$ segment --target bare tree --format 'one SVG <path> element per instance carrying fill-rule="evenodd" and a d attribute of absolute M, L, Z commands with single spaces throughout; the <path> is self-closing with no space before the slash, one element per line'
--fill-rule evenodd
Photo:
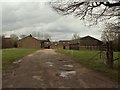
<path fill-rule="evenodd" d="M 119 40 L 119 34 L 118 34 L 120 31 L 120 23 L 118 22 L 114 23 L 108 23 L 105 25 L 105 29 L 102 34 L 102 39 L 106 44 L 106 65 L 107 63 L 108 67 L 113 68 L 113 62 L 114 64 L 113 60 L 114 62 L 113 57 L 113 49 L 117 48 L 117 51 L 119 47 L 116 47 L 120 44 L 118 44 Z"/>
<path fill-rule="evenodd" d="M 11 38 L 14 40 L 18 40 L 18 36 L 15 34 L 11 34 L 10 37 Z"/>
<path fill-rule="evenodd" d="M 46 33 L 42 33 L 34 31 L 32 33 L 33 36 L 39 39 L 47 39 L 45 40 L 49 39 L 50 41 L 51 37 L 50 34 Z"/>
<path fill-rule="evenodd" d="M 102 33 L 102 37 L 101 35 L 102 41 L 106 42 L 113 41 L 117 39 L 117 35 L 116 30 L 112 29 L 113 28 L 112 24 L 113 25 L 112 23 L 106 23 L 105 28 L 105 29 Z"/>
<path fill-rule="evenodd" d="M 17 47 L 17 43 L 18 37 L 16 34 L 12 34 L 11 33 L 10 38 L 14 40 L 14 47 L 18 48 Z"/>
<path fill-rule="evenodd" d="M 80 38 L 79 34 L 75 33 L 75 35 L 74 33 L 72 39 L 75 40 L 80 39 Z"/>
<path fill-rule="evenodd" d="M 106 63 L 108 67 L 113 68 L 113 39 L 114 41 L 116 37 L 116 33 L 114 32 L 110 29 L 111 25 L 111 23 L 107 23 L 104 31 L 102 32 L 102 36 L 101 37 L 106 46 L 106 59 L 104 61 L 105 65 Z"/>
<path fill-rule="evenodd" d="M 84 0 L 52 0 L 50 3 L 50 4 L 54 10 L 58 12 L 60 14 L 64 15 L 73 14 L 75 16 L 80 17 L 80 19 L 84 19 L 88 21 L 92 21 L 96 22 L 99 18 L 99 20 L 103 20 L 103 17 L 107 19 L 112 17 L 119 16 L 120 16 L 120 1 L 115 0 L 111 1 L 113 2 L 106 0 L 106 2 L 100 2 L 99 0 L 99 2 L 96 0 L 88 0 L 90 1 Z"/>
<path fill-rule="evenodd" d="M 45 32 L 44 37 L 46 40 L 50 40 L 51 38 L 50 34 L 46 33 Z"/>
<path fill-rule="evenodd" d="M 43 39 L 43 37 L 42 33 L 41 33 L 37 31 L 33 31 L 32 34 L 32 35 L 38 39 Z"/>

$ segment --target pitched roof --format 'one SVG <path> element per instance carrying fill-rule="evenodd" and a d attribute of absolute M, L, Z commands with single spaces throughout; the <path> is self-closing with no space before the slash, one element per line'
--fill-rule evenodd
<path fill-rule="evenodd" d="M 88 35 L 89 36 L 86 36 L 79 39 L 82 40 L 88 38 L 90 38 L 101 42 L 103 42 L 93 37 Z"/>
<path fill-rule="evenodd" d="M 28 37 L 30 37 L 36 40 L 41 41 L 37 39 L 30 34 L 30 35 L 25 37 L 21 39 L 18 40 L 20 41 Z"/>

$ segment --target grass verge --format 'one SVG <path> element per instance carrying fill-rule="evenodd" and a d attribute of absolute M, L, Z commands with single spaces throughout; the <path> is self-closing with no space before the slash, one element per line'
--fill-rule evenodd
<path fill-rule="evenodd" d="M 112 69 L 109 68 L 104 64 L 102 59 L 100 59 L 100 55 L 99 51 L 93 51 L 83 50 L 85 51 L 81 50 L 80 51 L 74 50 L 68 50 L 58 49 L 55 51 L 66 55 L 70 57 L 82 65 L 91 69 L 98 71 L 102 74 L 116 81 L 118 81 L 118 61 L 117 59 L 114 63 L 114 68 Z M 115 59 L 117 56 L 118 58 L 118 54 L 116 51 L 114 54 Z"/>
<path fill-rule="evenodd" d="M 14 61 L 18 60 L 23 57 L 39 49 L 33 49 L 19 48 L 13 48 L 11 49 L 3 49 L 2 52 L 2 69 L 5 70 L 13 68 L 14 65 L 13 64 Z"/>

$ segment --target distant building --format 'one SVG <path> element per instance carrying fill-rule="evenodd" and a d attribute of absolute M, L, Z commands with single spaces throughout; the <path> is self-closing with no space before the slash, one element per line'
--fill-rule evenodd
<path fill-rule="evenodd" d="M 89 50 L 90 49 L 91 50 L 100 49 L 100 46 L 103 42 L 93 37 L 89 36 L 86 36 L 79 39 L 73 40 L 61 40 L 58 42 L 52 42 L 51 44 L 51 48 L 55 49 L 56 48 L 60 48 L 74 50 L 78 50 L 85 49 Z"/>
<path fill-rule="evenodd" d="M 41 41 L 33 37 L 32 37 L 31 33 L 30 35 L 19 40 L 18 41 L 18 48 L 41 48 Z"/>
<path fill-rule="evenodd" d="M 23 38 L 17 41 L 11 38 L 8 38 L 2 37 L 2 48 L 12 48 L 16 47 L 21 48 L 46 48 L 50 49 L 50 48 L 54 49 L 58 48 L 69 49 L 78 50 L 85 49 L 89 50 L 90 48 L 90 50 L 94 49 L 92 50 L 98 49 L 101 47 L 99 46 L 103 44 L 103 42 L 95 38 L 90 36 L 86 36 L 76 40 L 61 40 L 57 42 L 50 42 L 50 41 L 49 39 L 45 40 L 39 40 L 35 38 L 30 34 L 30 35 Z"/>
<path fill-rule="evenodd" d="M 2 48 L 12 48 L 17 47 L 16 42 L 14 39 L 10 38 L 2 37 Z"/>
<path fill-rule="evenodd" d="M 71 40 L 71 44 L 70 42 L 69 46 L 70 51 L 71 49 L 75 50 L 79 50 L 80 48 L 80 39 L 76 39 L 78 40 Z"/>
<path fill-rule="evenodd" d="M 78 50 L 81 49 L 90 49 L 91 50 L 100 49 L 100 45 L 104 44 L 103 43 L 103 42 L 93 37 L 89 36 L 84 36 L 86 37 L 83 37 L 77 40 L 72 40 L 72 41 L 70 45 L 70 49 Z"/>
<path fill-rule="evenodd" d="M 71 40 L 60 40 L 59 42 L 59 46 L 60 46 L 64 49 L 69 49 L 69 45 L 71 42 Z"/>
<path fill-rule="evenodd" d="M 98 46 L 102 44 L 103 42 L 93 37 L 89 36 L 85 36 L 85 37 L 80 38 L 80 45 L 83 46 Z"/>
<path fill-rule="evenodd" d="M 18 43 L 16 44 L 18 44 L 18 48 L 48 48 L 49 50 L 50 46 L 50 40 L 49 39 L 45 40 L 41 40 L 34 38 L 30 33 L 30 35 L 19 40 L 18 39 Z"/>

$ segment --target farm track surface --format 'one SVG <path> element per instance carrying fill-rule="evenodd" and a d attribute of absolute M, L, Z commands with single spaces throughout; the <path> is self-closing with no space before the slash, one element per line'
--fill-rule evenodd
<path fill-rule="evenodd" d="M 46 49 L 37 51 L 36 52 L 26 56 L 18 61 L 13 63 L 17 65 L 17 66 L 15 69 L 10 72 L 3 72 L 2 85 L 3 88 L 117 88 L 118 86 L 117 82 L 115 82 L 106 77 L 103 76 L 96 72 L 86 68 L 77 63 L 73 60 L 72 60 L 68 57 L 64 55 L 57 53 L 52 49 Z"/>

